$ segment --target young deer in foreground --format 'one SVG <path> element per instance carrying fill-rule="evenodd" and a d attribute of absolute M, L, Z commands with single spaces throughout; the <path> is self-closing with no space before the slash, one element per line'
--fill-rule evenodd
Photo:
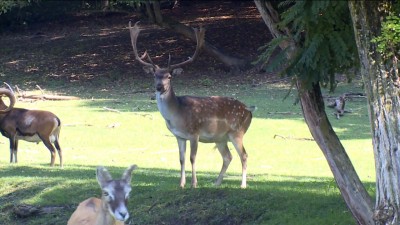
<path fill-rule="evenodd" d="M 246 189 L 246 180 L 247 154 L 243 145 L 243 137 L 250 125 L 255 107 L 248 107 L 239 101 L 232 98 L 215 96 L 211 97 L 176 96 L 171 83 L 172 71 L 177 68 L 193 61 L 197 56 L 204 42 L 205 29 L 200 28 L 200 30 L 194 29 L 197 42 L 196 50 L 192 57 L 185 61 L 174 65 L 170 65 L 170 57 L 167 68 L 161 68 L 153 63 L 146 51 L 140 58 L 137 49 L 137 40 L 140 30 L 137 22 L 133 28 L 129 22 L 129 26 L 133 51 L 136 59 L 145 66 L 144 69 L 150 71 L 154 74 L 156 92 L 157 104 L 159 110 L 166 122 L 168 129 L 173 133 L 177 140 L 179 149 L 181 172 L 180 186 L 183 188 L 186 182 L 185 173 L 185 163 L 186 141 L 189 140 L 191 150 L 190 155 L 190 159 L 192 166 L 192 187 L 197 187 L 197 181 L 195 164 L 198 142 L 215 143 L 223 159 L 223 164 L 219 175 L 215 183 L 217 186 L 221 184 L 224 175 L 232 159 L 232 156 L 226 142 L 231 141 L 240 157 L 242 165 L 242 180 L 241 187 Z M 146 56 L 150 62 L 144 61 Z"/>
<path fill-rule="evenodd" d="M 96 173 L 97 180 L 102 190 L 102 198 L 100 199 L 93 197 L 81 202 L 78 207 L 71 216 L 68 222 L 68 225 L 123 225 L 124 223 L 129 217 L 127 206 L 127 202 L 131 188 L 131 172 L 138 167 L 136 165 L 132 165 L 125 170 L 120 180 L 113 180 L 107 169 L 101 166 L 98 167 Z"/>

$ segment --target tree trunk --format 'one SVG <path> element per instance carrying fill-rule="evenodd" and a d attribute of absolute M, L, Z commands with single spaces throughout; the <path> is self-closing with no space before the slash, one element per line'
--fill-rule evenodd
<path fill-rule="evenodd" d="M 400 101 L 399 97 L 400 89 L 397 83 L 399 78 L 397 74 L 391 70 L 384 64 L 380 55 L 377 51 L 376 43 L 371 42 L 372 38 L 380 35 L 381 23 L 385 15 L 385 11 L 380 8 L 384 4 L 390 4 L 389 2 L 373 1 L 349 1 L 349 5 L 361 64 L 361 71 L 367 96 L 370 121 L 371 121 L 372 140 L 375 158 L 376 176 L 376 195 L 375 212 L 374 217 L 378 224 L 400 224 L 400 145 Z M 388 66 L 393 68 L 397 67 L 396 63 Z"/>
<path fill-rule="evenodd" d="M 151 21 L 162 27 L 170 29 L 189 38 L 195 42 L 196 42 L 196 38 L 194 32 L 192 28 L 181 23 L 171 18 L 162 16 L 159 4 L 157 8 L 157 2 L 150 4 L 147 1 L 146 6 L 146 10 L 150 17 Z M 250 60 L 247 60 L 231 56 L 227 54 L 222 50 L 217 48 L 211 44 L 206 40 L 203 45 L 203 49 L 209 54 L 220 60 L 223 64 L 229 68 L 231 72 L 236 73 L 242 69 L 250 65 Z M 153 7 L 150 6 L 153 5 Z"/>
<path fill-rule="evenodd" d="M 155 19 L 155 23 L 159 24 L 163 22 L 163 18 L 161 12 L 160 2 L 158 1 L 154 1 L 152 4 L 154 12 Z"/>
<path fill-rule="evenodd" d="M 102 0 L 102 10 L 104 11 L 108 11 L 110 8 L 110 4 L 109 0 Z"/>
<path fill-rule="evenodd" d="M 324 102 L 319 84 L 313 84 L 312 89 L 307 90 L 305 85 L 299 80 L 297 82 L 297 87 L 299 91 L 301 105 L 304 118 L 314 139 L 317 143 L 324 154 L 326 159 L 333 174 L 342 196 L 357 222 L 362 225 L 375 224 L 373 220 L 373 204 L 371 199 L 360 180 L 344 148 L 332 127 L 326 114 L 325 109 Z"/>
<path fill-rule="evenodd" d="M 319 83 L 313 84 L 311 89 L 307 89 L 306 85 L 302 81 L 297 79 L 297 86 L 299 93 L 301 106 L 305 120 L 314 139 L 317 143 L 324 154 L 337 184 L 344 199 L 353 216 L 360 225 L 376 224 L 373 219 L 373 205 L 371 199 L 360 180 L 344 148 L 332 127 L 327 117 Z M 275 38 L 285 35 L 290 37 L 290 33 L 288 33 L 288 29 L 281 30 L 277 28 L 277 24 L 280 18 L 273 16 L 277 13 L 270 3 L 263 0 L 255 0 L 255 4 L 269 29 Z M 281 48 L 290 47 L 292 53 L 297 50 L 293 41 L 282 42 Z M 290 59 L 292 54 L 289 53 L 287 57 Z"/>
<path fill-rule="evenodd" d="M 156 20 L 153 9 L 152 8 L 152 4 L 148 1 L 146 1 L 145 4 L 146 10 L 146 14 L 148 18 L 149 21 L 153 23 L 156 23 Z"/>

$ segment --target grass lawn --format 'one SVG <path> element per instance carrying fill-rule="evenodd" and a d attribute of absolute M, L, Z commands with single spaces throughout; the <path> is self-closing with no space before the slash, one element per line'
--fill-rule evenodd
<path fill-rule="evenodd" d="M 222 165 L 221 156 L 212 144 L 200 144 L 197 156 L 198 189 L 190 189 L 190 164 L 188 153 L 186 158 L 187 178 L 187 188 L 179 189 L 179 157 L 176 140 L 168 130 L 157 108 L 155 100 L 150 100 L 153 93 L 151 78 L 139 81 L 135 80 L 87 86 L 56 83 L 47 87 L 46 91 L 79 96 L 81 100 L 57 101 L 16 102 L 17 107 L 50 110 L 60 117 L 62 124 L 60 143 L 64 153 L 64 169 L 58 167 L 58 156 L 54 168 L 49 167 L 50 155 L 42 143 L 38 145 L 21 141 L 19 145 L 19 164 L 9 164 L 8 140 L 3 137 L 0 142 L 0 224 L 14 225 L 65 224 L 79 202 L 91 196 L 99 197 L 101 193 L 95 177 L 95 168 L 99 165 L 105 165 L 116 177 L 129 165 L 136 164 L 140 167 L 133 172 L 128 224 L 320 224 L 350 225 L 355 223 L 340 194 L 324 156 L 314 141 L 307 140 L 311 136 L 301 114 L 300 105 L 294 105 L 296 94 L 295 89 L 284 102 L 289 86 L 285 84 L 265 84 L 252 88 L 249 81 L 239 84 L 227 81 L 217 89 L 211 84 L 215 81 L 193 79 L 184 81 L 174 80 L 176 94 L 215 95 L 233 96 L 249 105 L 257 105 L 252 123 L 245 137 L 244 142 L 248 155 L 248 189 L 240 189 L 241 169 L 239 157 L 231 145 L 233 160 L 220 187 L 212 186 Z M 347 102 L 346 107 L 354 111 L 337 121 L 328 107 L 328 113 L 335 130 L 341 139 L 361 179 L 372 197 L 375 189 L 374 163 L 366 103 L 364 99 Z M 20 204 L 31 204 L 37 206 L 60 206 L 64 208 L 53 213 L 18 219 L 13 213 L 13 207 Z M 356 84 L 339 85 L 336 94 L 352 91 L 362 91 Z M 118 110 L 119 112 L 108 111 L 104 107 Z"/>

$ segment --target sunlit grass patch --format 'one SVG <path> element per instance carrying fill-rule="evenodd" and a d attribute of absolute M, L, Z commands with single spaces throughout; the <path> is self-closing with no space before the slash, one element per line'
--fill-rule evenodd
<path fill-rule="evenodd" d="M 248 187 L 245 191 L 240 188 L 241 172 L 240 160 L 233 146 L 229 144 L 233 158 L 221 187 L 213 186 L 222 165 L 222 159 L 214 144 L 199 144 L 197 159 L 198 189 L 190 189 L 191 169 L 188 153 L 186 158 L 187 188 L 179 189 L 179 155 L 175 137 L 168 131 L 155 103 L 151 98 L 152 93 L 132 93 L 124 96 L 118 89 L 109 89 L 106 95 L 89 89 L 84 91 L 82 100 L 60 101 L 17 102 L 17 107 L 50 110 L 59 116 L 62 122 L 60 143 L 64 153 L 64 169 L 58 168 L 58 156 L 54 168 L 49 168 L 50 154 L 42 143 L 36 144 L 21 141 L 19 145 L 19 164 L 8 164 L 8 139 L 0 139 L 0 147 L 3 153 L 0 158 L 0 224 L 65 224 L 78 203 L 91 196 L 100 196 L 100 189 L 95 178 L 95 169 L 99 164 L 109 167 L 112 174 L 119 176 L 121 171 L 129 165 L 136 164 L 140 167 L 134 171 L 132 181 L 133 190 L 129 204 L 132 224 L 296 224 L 300 221 L 305 224 L 355 224 L 342 199 L 325 158 L 314 141 L 303 119 L 299 105 L 294 104 L 296 95 L 292 93 L 286 100 L 282 99 L 287 93 L 287 86 L 263 86 L 252 88 L 247 85 L 238 86 L 234 89 L 217 90 L 207 86 L 195 90 L 182 83 L 175 88 L 177 93 L 189 94 L 233 96 L 249 105 L 257 105 L 252 123 L 244 139 L 244 144 L 248 153 Z M 348 102 L 349 107 L 358 109 L 354 114 L 347 114 L 338 120 L 327 110 L 335 130 L 341 139 L 356 169 L 370 194 L 374 195 L 374 164 L 365 102 Z M 43 215 L 24 219 L 14 217 L 13 207 L 19 204 L 30 204 L 40 206 L 61 206 L 66 209 L 56 214 Z M 355 88 L 349 85 L 344 91 Z"/>

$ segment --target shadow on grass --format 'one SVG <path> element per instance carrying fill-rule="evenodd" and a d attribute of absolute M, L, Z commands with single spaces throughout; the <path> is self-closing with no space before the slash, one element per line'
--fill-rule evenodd
<path fill-rule="evenodd" d="M 129 201 L 130 224 L 298 224 L 355 224 L 332 179 L 326 178 L 304 177 L 289 177 L 281 176 L 277 179 L 268 180 L 268 175 L 255 175 L 248 181 L 249 187 L 245 190 L 240 188 L 240 176 L 226 177 L 221 187 L 214 187 L 212 183 L 216 177 L 216 173 L 198 173 L 199 186 L 196 190 L 189 187 L 181 190 L 178 186 L 179 180 L 179 172 L 175 170 L 166 170 L 154 168 L 140 168 L 133 172 L 131 197 Z M 64 169 L 16 166 L 4 167 L 0 170 L 0 179 L 3 186 L 0 201 L 0 224 L 65 224 L 78 203 L 91 196 L 99 197 L 101 192 L 95 178 L 95 166 L 71 165 Z M 26 218 L 15 218 L 12 212 L 12 206 L 27 202 L 41 206 L 65 206 L 64 210 L 60 211 L 55 214 L 42 215 Z M 114 178 L 119 178 L 125 167 L 107 167 L 110 171 Z M 371 182 L 366 186 L 373 186 Z M 188 180 L 190 186 L 190 176 Z"/>

